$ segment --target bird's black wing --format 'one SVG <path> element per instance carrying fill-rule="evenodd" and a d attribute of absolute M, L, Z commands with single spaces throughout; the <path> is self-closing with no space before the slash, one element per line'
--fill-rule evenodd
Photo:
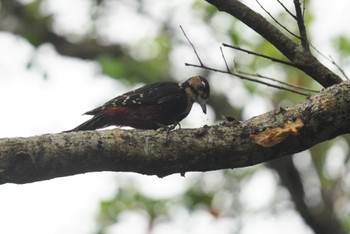
<path fill-rule="evenodd" d="M 109 101 L 104 105 L 121 106 L 127 106 L 148 105 L 153 105 L 160 104 L 176 99 L 182 95 L 183 95 L 183 90 L 179 87 L 177 83 L 173 82 L 158 82 L 146 85 L 138 89 L 128 92 Z"/>
<path fill-rule="evenodd" d="M 108 107 L 115 106 L 123 106 L 127 107 L 141 105 L 151 105 L 164 104 L 182 97 L 184 94 L 184 90 L 179 87 L 177 83 L 164 81 L 165 82 L 159 82 L 148 84 L 137 89 L 123 94 L 114 98 L 107 102 L 102 106 L 92 110 L 85 113 L 86 114 L 94 115 Z"/>

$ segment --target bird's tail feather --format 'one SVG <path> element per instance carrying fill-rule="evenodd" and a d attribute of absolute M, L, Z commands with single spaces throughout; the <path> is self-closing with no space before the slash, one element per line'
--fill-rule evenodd
<path fill-rule="evenodd" d="M 101 113 L 94 116 L 94 117 L 89 120 L 88 120 L 75 128 L 64 132 L 69 132 L 82 131 L 93 130 L 105 127 L 107 127 L 109 122 L 108 117 L 103 113 Z"/>

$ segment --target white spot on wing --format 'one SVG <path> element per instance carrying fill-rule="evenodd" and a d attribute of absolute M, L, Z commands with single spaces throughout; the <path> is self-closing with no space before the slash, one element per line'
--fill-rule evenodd
<path fill-rule="evenodd" d="M 127 105 L 127 103 L 130 98 L 130 96 L 124 96 L 125 98 L 122 103 L 122 105 Z"/>

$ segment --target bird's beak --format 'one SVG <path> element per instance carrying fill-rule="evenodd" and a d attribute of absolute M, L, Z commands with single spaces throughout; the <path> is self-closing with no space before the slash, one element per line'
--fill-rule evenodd
<path fill-rule="evenodd" d="M 198 100 L 198 102 L 202 109 L 203 113 L 205 113 L 205 115 L 207 110 L 206 107 L 206 100 L 199 97 Z"/>

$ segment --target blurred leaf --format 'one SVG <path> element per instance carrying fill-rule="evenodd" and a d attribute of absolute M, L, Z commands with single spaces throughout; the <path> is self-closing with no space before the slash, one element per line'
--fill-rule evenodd
<path fill-rule="evenodd" d="M 350 42 L 349 37 L 348 39 L 345 35 L 341 35 L 333 39 L 333 43 L 339 52 L 344 55 L 349 55 L 350 51 Z"/>
<path fill-rule="evenodd" d="M 194 12 L 200 12 L 203 20 L 207 22 L 209 22 L 212 17 L 218 12 L 217 8 L 212 5 L 207 3 L 207 2 L 199 0 L 195 0 L 197 1 L 194 1 L 192 6 L 194 10 Z"/>
<path fill-rule="evenodd" d="M 100 202 L 100 211 L 98 219 L 101 227 L 105 227 L 113 223 L 118 222 L 118 217 L 122 212 L 131 211 L 142 211 L 146 212 L 151 221 L 157 217 L 167 214 L 167 204 L 171 200 L 162 200 L 152 199 L 146 196 L 145 196 L 136 189 L 135 185 L 132 182 L 127 186 L 119 189 L 115 197 L 110 200 L 105 200 Z"/>
<path fill-rule="evenodd" d="M 51 17 L 50 15 L 45 16 L 43 15 L 42 14 L 40 9 L 43 2 L 42 0 L 37 0 L 25 5 L 24 6 L 24 11 L 19 11 L 18 14 L 22 14 L 23 18 L 25 18 L 27 25 L 22 28 L 23 32 L 22 32 L 24 37 L 33 45 L 36 46 L 40 45 L 42 41 L 42 36 L 47 29 L 47 26 L 50 25 Z"/>
<path fill-rule="evenodd" d="M 119 79 L 124 79 L 132 83 L 149 83 L 162 80 L 169 80 L 170 64 L 168 57 L 170 49 L 170 42 L 168 37 L 164 35 L 160 35 L 152 42 L 158 49 L 155 55 L 145 59 L 137 59 L 132 56 L 118 57 L 117 58 L 105 55 L 98 58 L 98 61 L 101 66 L 104 73 L 114 78 Z M 148 57 L 148 55 L 144 55 L 142 56 Z M 128 53 L 130 54 L 130 50 Z"/>

